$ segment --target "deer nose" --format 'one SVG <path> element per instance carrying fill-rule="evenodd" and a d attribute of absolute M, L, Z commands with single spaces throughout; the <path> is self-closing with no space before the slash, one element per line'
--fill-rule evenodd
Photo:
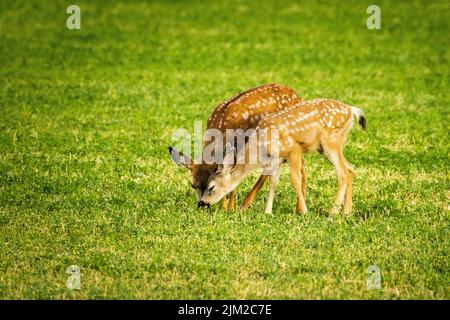
<path fill-rule="evenodd" d="M 209 204 L 205 203 L 204 201 L 200 200 L 197 204 L 199 208 L 202 207 L 209 207 Z"/>

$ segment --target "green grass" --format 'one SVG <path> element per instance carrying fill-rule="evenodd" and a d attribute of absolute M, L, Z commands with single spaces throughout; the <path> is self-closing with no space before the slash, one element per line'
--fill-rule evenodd
<path fill-rule="evenodd" d="M 450 234 L 449 221 L 449 57 L 448 42 L 450 7 L 446 1 L 379 1 L 382 13 L 382 30 L 367 30 L 366 24 L 368 1 L 241 2 L 167 1 L 135 2 L 77 0 L 82 12 L 81 30 L 68 30 L 65 25 L 67 1 L 6 1 L 0 3 L 0 299 L 142 299 L 218 298 L 333 299 L 449 299 L 450 278 L 449 261 Z M 174 128 L 193 129 L 195 119 L 204 123 L 216 104 L 238 92 L 268 82 L 277 82 L 294 87 L 303 98 L 328 97 L 362 107 L 367 115 L 368 131 L 352 130 L 346 149 L 346 157 L 357 168 L 354 184 L 354 213 L 350 219 L 326 217 L 336 191 L 335 169 L 316 154 L 307 156 L 308 215 L 294 214 L 295 196 L 285 167 L 282 173 L 272 216 L 264 215 L 265 188 L 249 212 L 225 212 L 216 206 L 209 211 L 197 210 L 187 172 L 173 165 L 167 151 Z M 81 266 L 81 291 L 66 289 L 66 268 L 71 265 Z M 381 267 L 382 289 L 368 291 L 366 270 L 371 264 Z M 237 194 L 240 202 L 257 177 L 256 173 L 241 185 Z"/>

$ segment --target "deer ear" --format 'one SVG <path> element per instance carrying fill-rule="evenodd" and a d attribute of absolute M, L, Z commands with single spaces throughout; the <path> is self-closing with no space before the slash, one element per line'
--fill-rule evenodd
<path fill-rule="evenodd" d="M 184 155 L 180 153 L 175 149 L 170 146 L 169 147 L 169 152 L 171 155 L 172 160 L 178 165 L 186 168 L 192 171 L 193 169 L 194 164 L 192 162 L 191 158 L 188 156 Z"/>

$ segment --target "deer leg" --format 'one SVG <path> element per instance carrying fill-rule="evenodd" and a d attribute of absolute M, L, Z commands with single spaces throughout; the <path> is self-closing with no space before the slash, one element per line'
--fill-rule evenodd
<path fill-rule="evenodd" d="M 303 198 L 306 199 L 306 181 L 305 166 L 304 168 L 305 162 L 303 158 L 302 157 L 301 170 L 302 184 L 302 188 Z"/>
<path fill-rule="evenodd" d="M 348 180 L 348 170 L 346 164 L 345 158 L 343 156 L 342 151 L 338 146 L 338 144 L 334 144 L 328 143 L 329 144 L 322 143 L 324 150 L 324 154 L 327 159 L 332 163 L 335 168 L 337 174 L 338 182 L 338 188 L 337 195 L 334 202 L 333 206 L 330 210 L 330 214 L 335 214 L 339 211 L 340 207 L 344 202 L 344 197 L 346 193 L 347 184 Z"/>
<path fill-rule="evenodd" d="M 228 209 L 228 200 L 226 196 L 224 196 L 221 201 L 222 205 L 222 207 L 226 212 Z"/>
<path fill-rule="evenodd" d="M 345 195 L 344 206 L 344 213 L 345 215 L 349 215 L 352 209 L 352 184 L 353 174 L 350 170 L 348 173 L 347 180 L 347 186 Z"/>
<path fill-rule="evenodd" d="M 291 182 L 297 194 L 296 212 L 306 213 L 307 209 L 304 196 L 303 177 L 304 168 L 303 167 L 303 161 L 300 148 L 298 151 L 293 151 L 289 156 L 290 171 L 291 177 Z"/>
<path fill-rule="evenodd" d="M 240 210 L 245 210 L 249 207 L 250 207 L 256 196 L 256 195 L 263 186 L 265 182 L 269 176 L 267 175 L 261 175 L 256 183 L 246 197 L 240 207 Z"/>
<path fill-rule="evenodd" d="M 347 171 L 347 185 L 344 202 L 344 214 L 349 215 L 352 209 L 352 183 L 354 172 L 354 168 L 344 157 L 342 153 L 342 158 L 343 158 L 346 165 Z"/>
<path fill-rule="evenodd" d="M 230 192 L 229 196 L 228 209 L 231 210 L 235 209 L 235 190 L 234 190 Z"/>
<path fill-rule="evenodd" d="M 276 186 L 278 181 L 279 171 L 279 164 L 273 167 L 272 169 L 272 173 L 269 177 L 269 191 L 266 206 L 265 213 L 270 214 L 272 213 L 273 200 L 274 200 Z"/>

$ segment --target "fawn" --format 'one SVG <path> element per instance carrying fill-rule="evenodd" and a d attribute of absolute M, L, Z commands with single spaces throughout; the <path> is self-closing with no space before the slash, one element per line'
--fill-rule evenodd
<path fill-rule="evenodd" d="M 295 105 L 302 101 L 293 89 L 279 84 L 268 84 L 245 91 L 218 105 L 212 113 L 207 122 L 207 129 L 217 129 L 224 133 L 228 129 L 237 129 L 246 130 L 256 128 L 259 120 L 265 116 Z M 199 207 L 209 205 L 202 201 L 204 194 L 208 191 L 207 184 L 210 177 L 217 169 L 217 164 L 212 164 L 200 163 L 194 163 L 189 156 L 180 153 L 171 147 L 169 149 L 173 162 L 190 170 L 192 178 L 192 187 L 196 190 L 197 196 L 197 203 Z M 253 201 L 257 193 L 262 187 L 268 176 L 262 174 L 256 183 L 241 205 L 241 209 L 245 209 L 249 207 Z M 235 205 L 235 191 L 230 189 L 226 192 L 229 193 L 229 203 L 225 196 L 222 202 L 224 209 L 233 209 Z M 203 142 L 203 148 L 205 148 L 207 142 Z"/>
<path fill-rule="evenodd" d="M 253 170 L 261 167 L 270 169 L 269 192 L 265 212 L 271 214 L 279 170 L 279 165 L 282 160 L 287 160 L 289 164 L 292 184 L 297 194 L 296 212 L 307 213 L 303 189 L 302 168 L 303 162 L 302 157 L 303 153 L 317 150 L 327 158 L 335 167 L 338 179 L 338 189 L 334 204 L 329 213 L 334 214 L 338 212 L 342 204 L 344 204 L 344 213 L 349 214 L 352 207 L 352 179 L 354 170 L 344 157 L 343 150 L 346 138 L 353 123 L 353 117 L 357 118 L 361 128 L 366 129 L 366 120 L 361 109 L 330 99 L 313 99 L 315 100 L 304 101 L 294 106 L 263 118 L 259 123 L 254 134 L 250 138 L 244 148 L 236 154 L 236 150 L 232 148 L 226 155 L 222 164 L 218 166 L 217 170 L 209 179 L 207 188 L 208 192 L 204 193 L 201 201 L 210 204 L 217 202 L 228 192 L 233 189 Z M 274 154 L 278 156 L 267 163 L 262 163 L 261 159 L 257 157 L 256 162 L 249 161 L 251 147 L 261 148 L 264 144 L 270 154 Z M 265 131 L 266 135 L 263 140 L 257 132 Z M 274 143 L 271 139 L 275 132 L 278 137 Z"/>

